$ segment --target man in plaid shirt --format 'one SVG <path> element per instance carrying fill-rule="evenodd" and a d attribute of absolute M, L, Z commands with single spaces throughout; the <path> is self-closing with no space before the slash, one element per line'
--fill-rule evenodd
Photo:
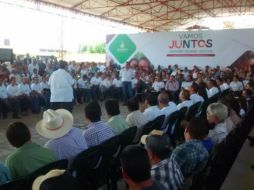
<path fill-rule="evenodd" d="M 152 177 L 156 180 L 163 184 L 168 190 L 176 190 L 182 187 L 184 179 L 179 166 L 178 165 L 176 161 L 172 160 L 169 159 L 169 157 L 171 149 L 171 145 L 170 140 L 167 134 L 163 133 L 163 131 L 154 130 L 149 134 L 151 135 L 143 135 L 141 139 L 141 143 L 144 144 L 147 151 L 150 159 L 150 163 L 152 164 L 151 173 Z"/>
<path fill-rule="evenodd" d="M 175 160 L 177 162 L 181 169 L 182 173 L 184 176 L 186 178 L 190 176 L 195 172 L 197 172 L 201 170 L 205 164 L 208 158 L 208 152 L 204 145 L 203 145 L 202 141 L 205 137 L 205 131 L 207 126 L 200 125 L 198 121 L 202 119 L 200 118 L 195 118 L 191 120 L 189 124 L 186 128 L 184 134 L 186 142 L 176 147 L 173 151 L 171 155 L 171 159 Z"/>

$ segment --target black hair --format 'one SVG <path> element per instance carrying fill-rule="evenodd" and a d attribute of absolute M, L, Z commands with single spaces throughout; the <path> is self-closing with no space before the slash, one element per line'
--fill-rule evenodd
<path fill-rule="evenodd" d="M 117 99 L 107 99 L 105 102 L 105 108 L 108 114 L 112 116 L 118 115 L 120 114 L 119 103 Z"/>
<path fill-rule="evenodd" d="M 85 115 L 91 122 L 95 122 L 100 121 L 101 115 L 102 114 L 101 111 L 100 104 L 99 106 L 98 102 L 94 101 L 91 101 L 87 103 L 84 110 L 85 111 Z"/>
<path fill-rule="evenodd" d="M 132 98 L 128 100 L 127 103 L 128 110 L 131 112 L 138 110 L 139 110 L 139 103 L 137 99 L 138 98 Z"/>
<path fill-rule="evenodd" d="M 59 68 L 64 69 L 67 67 L 67 62 L 66 61 L 60 60 L 59 63 Z"/>
<path fill-rule="evenodd" d="M 208 121 L 203 118 L 199 117 L 195 118 L 191 119 L 191 120 L 187 127 L 189 133 L 192 139 L 195 139 L 202 140 L 208 135 L 209 131 Z"/>
<path fill-rule="evenodd" d="M 66 172 L 64 174 L 54 177 L 49 178 L 42 182 L 39 189 L 40 190 L 74 190 L 78 189 L 78 184 L 76 180 L 73 176 Z"/>
<path fill-rule="evenodd" d="M 11 145 L 18 148 L 25 144 L 27 142 L 31 140 L 31 134 L 28 128 L 24 123 L 20 122 L 15 122 L 11 124 L 10 124 L 6 132 L 6 136 L 8 140 Z"/>
<path fill-rule="evenodd" d="M 169 137 L 165 132 L 164 134 L 160 136 L 161 135 L 152 135 L 147 137 L 146 142 L 146 148 L 148 149 L 154 154 L 161 160 L 163 160 L 169 158 L 171 151 L 171 141 Z"/>
<path fill-rule="evenodd" d="M 128 176 L 130 179 L 137 183 L 143 182 L 144 181 L 150 179 L 151 175 L 150 173 L 151 167 L 147 151 L 142 147 L 141 146 L 133 145 L 129 145 L 131 146 L 127 146 L 123 151 L 120 157 L 122 167 L 124 171 Z"/>
<path fill-rule="evenodd" d="M 156 94 L 152 93 L 151 93 L 147 95 L 146 99 L 147 103 L 151 106 L 154 106 L 158 104 L 158 102 Z"/>

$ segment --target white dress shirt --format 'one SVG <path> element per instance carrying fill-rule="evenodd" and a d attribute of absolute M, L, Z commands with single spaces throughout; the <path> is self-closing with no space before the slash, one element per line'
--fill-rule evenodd
<path fill-rule="evenodd" d="M 172 107 L 170 108 L 173 108 L 177 110 L 177 104 L 176 106 L 175 102 L 171 101 L 169 101 L 168 105 Z"/>
<path fill-rule="evenodd" d="M 193 102 L 193 104 L 197 103 L 198 102 L 204 102 L 204 98 L 201 96 L 195 93 L 193 94 L 191 94 L 190 98 Z"/>
<path fill-rule="evenodd" d="M 51 76 L 50 75 L 49 83 L 51 92 L 51 96 L 50 101 L 53 102 L 72 102 L 73 98 L 73 90 L 72 85 L 74 84 L 74 80 L 68 72 L 63 69 L 58 69 L 57 71 L 53 72 Z"/>
<path fill-rule="evenodd" d="M 32 83 L 31 86 L 31 90 L 38 92 L 36 93 L 41 93 L 42 91 L 41 85 L 39 83 L 35 84 L 37 83 Z"/>
<path fill-rule="evenodd" d="M 40 84 L 41 88 L 44 89 L 50 89 L 50 88 L 49 84 L 42 81 Z"/>
<path fill-rule="evenodd" d="M 208 92 L 208 98 L 212 97 L 217 94 L 219 93 L 219 89 L 217 87 L 213 87 L 209 89 Z"/>
<path fill-rule="evenodd" d="M 9 84 L 7 87 L 7 93 L 8 97 L 15 97 L 20 95 L 20 91 L 18 86 L 16 85 L 12 86 L 14 85 Z"/>
<path fill-rule="evenodd" d="M 230 84 L 230 87 L 232 91 L 242 91 L 243 89 L 243 84 L 242 83 L 238 81 L 236 82 L 232 81 Z"/>
<path fill-rule="evenodd" d="M 165 88 L 165 83 L 162 81 L 155 81 L 152 86 L 153 89 L 157 92 L 158 92 L 164 88 Z"/>
<path fill-rule="evenodd" d="M 26 95 L 30 95 L 31 89 L 29 85 L 27 84 L 22 83 L 18 85 L 21 95 L 22 94 Z"/>
<path fill-rule="evenodd" d="M 215 144 L 219 144 L 228 134 L 228 132 L 227 127 L 225 122 L 217 124 L 213 130 L 209 130 L 208 138 L 209 137 L 210 137 L 214 143 Z"/>
<path fill-rule="evenodd" d="M 3 84 L 1 85 L 0 86 L 0 98 L 2 99 L 6 99 L 7 97 L 7 89 L 5 85 Z"/>
<path fill-rule="evenodd" d="M 165 117 L 169 116 L 170 114 L 176 111 L 177 111 L 177 107 L 173 106 L 169 106 L 162 108 L 160 111 L 160 115 L 165 115 Z"/>
<path fill-rule="evenodd" d="M 148 120 L 145 116 L 141 111 L 137 110 L 138 111 L 134 111 L 128 114 L 126 120 L 129 126 L 130 127 L 131 127 L 135 126 L 139 128 L 145 125 L 148 121 Z"/>
<path fill-rule="evenodd" d="M 34 74 L 33 73 L 33 70 L 36 69 L 37 69 L 38 72 L 39 68 L 38 64 L 33 65 L 32 63 L 28 65 L 28 70 L 30 75 Z"/>
<path fill-rule="evenodd" d="M 191 86 L 193 82 L 191 81 L 183 81 L 181 85 L 182 88 L 187 89 Z"/>
<path fill-rule="evenodd" d="M 122 81 L 115 78 L 116 79 L 114 79 L 112 84 L 116 87 L 118 87 L 116 88 L 122 87 Z"/>
<path fill-rule="evenodd" d="M 177 105 L 177 109 L 179 110 L 184 107 L 187 107 L 188 108 L 193 105 L 193 104 L 192 100 L 186 100 L 182 102 Z"/>
<path fill-rule="evenodd" d="M 78 88 L 84 89 L 86 85 L 84 80 L 81 78 L 80 79 L 79 78 L 77 82 Z"/>
<path fill-rule="evenodd" d="M 110 88 L 111 86 L 112 85 L 110 80 L 106 79 L 105 79 L 99 84 L 102 86 L 106 88 Z"/>
<path fill-rule="evenodd" d="M 134 75 L 133 70 L 132 69 L 128 69 L 128 70 L 125 68 L 121 70 L 120 74 L 122 78 L 122 80 L 121 78 L 122 82 L 131 82 Z"/>
<path fill-rule="evenodd" d="M 156 105 L 157 106 L 152 106 L 145 109 L 143 113 L 144 114 L 148 121 L 152 121 L 153 120 L 161 114 L 160 111 L 159 107 Z"/>
<path fill-rule="evenodd" d="M 99 76 L 98 78 L 94 76 L 95 77 L 92 77 L 90 82 L 91 84 L 96 86 L 99 85 L 101 85 L 99 84 L 103 81 L 102 80 Z"/>

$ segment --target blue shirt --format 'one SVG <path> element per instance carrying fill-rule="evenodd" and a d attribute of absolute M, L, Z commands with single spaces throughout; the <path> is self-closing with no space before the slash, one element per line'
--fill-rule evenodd
<path fill-rule="evenodd" d="M 214 145 L 213 141 L 209 138 L 208 138 L 204 140 L 202 140 L 202 143 L 209 153 L 210 152 L 211 152 Z"/>
<path fill-rule="evenodd" d="M 1 163 L 0 164 L 0 185 L 1 185 L 9 181 L 10 181 L 10 174 L 7 168 Z"/>
<path fill-rule="evenodd" d="M 109 125 L 102 121 L 97 121 L 99 122 L 95 122 L 88 125 L 88 129 L 83 132 L 83 135 L 86 140 L 88 147 L 90 147 L 95 146 L 100 144 L 104 141 L 114 136 L 113 130 L 112 129 Z"/>
<path fill-rule="evenodd" d="M 77 128 L 72 128 L 67 134 L 62 137 L 48 141 L 45 145 L 45 146 L 53 151 L 55 155 L 58 160 L 63 159 L 71 159 L 81 152 L 88 148 L 87 144 L 84 138 L 83 138 L 81 130 Z"/>

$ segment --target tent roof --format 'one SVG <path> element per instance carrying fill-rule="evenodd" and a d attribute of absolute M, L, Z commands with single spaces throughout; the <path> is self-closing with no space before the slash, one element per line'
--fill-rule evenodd
<path fill-rule="evenodd" d="M 225 14 L 230 15 L 242 15 L 250 13 L 254 13 L 254 0 L 36 0 L 36 2 L 59 7 L 71 10 L 75 12 L 82 13 L 117 22 L 137 27 L 149 31 L 167 31 L 172 30 L 179 26 L 187 24 L 193 21 L 197 21 L 200 19 L 208 17 L 219 17 Z"/>

